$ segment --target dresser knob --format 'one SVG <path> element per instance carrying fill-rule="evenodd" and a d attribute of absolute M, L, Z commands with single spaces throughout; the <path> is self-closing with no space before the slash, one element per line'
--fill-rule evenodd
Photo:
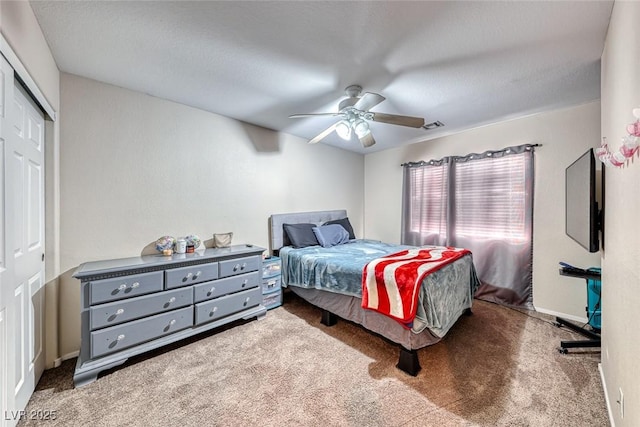
<path fill-rule="evenodd" d="M 200 274 L 201 276 L 201 271 L 197 271 L 194 277 L 194 279 L 198 278 L 199 276 Z"/>
<path fill-rule="evenodd" d="M 121 284 L 118 289 L 121 290 L 125 290 L 127 287 L 127 285 L 125 284 Z"/>
<path fill-rule="evenodd" d="M 243 263 L 241 267 L 242 270 L 246 268 L 246 263 Z"/>
<path fill-rule="evenodd" d="M 116 315 L 120 315 L 124 313 L 124 309 L 121 308 L 116 311 Z"/>
<path fill-rule="evenodd" d="M 214 293 L 215 289 L 215 287 L 211 287 L 211 288 L 208 294 L 210 295 Z"/>
<path fill-rule="evenodd" d="M 169 324 L 171 326 L 175 324 L 176 322 L 176 320 L 174 319 L 172 319 Z"/>
<path fill-rule="evenodd" d="M 248 280 L 246 279 L 245 279 L 242 284 L 243 289 L 248 283 Z"/>
<path fill-rule="evenodd" d="M 215 307 L 213 307 L 211 311 L 212 314 L 216 312 L 217 310 L 217 306 Z"/>
<path fill-rule="evenodd" d="M 175 302 L 176 298 L 175 297 L 171 297 L 173 298 L 170 298 L 169 303 L 171 303 Z"/>
<path fill-rule="evenodd" d="M 240 269 L 240 265 L 238 264 L 236 264 L 233 269 L 233 271 L 238 271 L 236 270 Z"/>
<path fill-rule="evenodd" d="M 132 288 L 136 288 L 139 287 L 140 283 L 138 282 L 134 282 L 131 286 Z"/>
<path fill-rule="evenodd" d="M 187 277 L 188 279 L 192 277 L 194 275 L 190 272 L 186 275 L 186 279 Z"/>
<path fill-rule="evenodd" d="M 126 335 L 122 334 L 118 336 L 116 340 L 119 341 L 123 340 L 126 337 L 124 336 Z"/>

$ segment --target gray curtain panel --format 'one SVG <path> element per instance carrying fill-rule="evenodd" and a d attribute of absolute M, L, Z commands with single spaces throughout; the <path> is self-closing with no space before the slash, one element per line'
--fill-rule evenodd
<path fill-rule="evenodd" d="M 404 163 L 402 232 L 401 243 L 415 246 L 436 245 L 463 247 L 471 250 L 481 285 L 476 294 L 477 298 L 514 306 L 532 307 L 532 229 L 533 219 L 534 145 L 523 145 L 484 153 L 447 157 L 438 160 Z"/>

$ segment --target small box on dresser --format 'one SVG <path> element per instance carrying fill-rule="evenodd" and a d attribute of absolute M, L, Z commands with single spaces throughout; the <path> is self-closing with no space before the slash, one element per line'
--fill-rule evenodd
<path fill-rule="evenodd" d="M 262 284 L 263 304 L 268 310 L 282 305 L 281 271 L 281 262 L 279 257 L 274 256 L 263 260 L 262 271 Z"/>

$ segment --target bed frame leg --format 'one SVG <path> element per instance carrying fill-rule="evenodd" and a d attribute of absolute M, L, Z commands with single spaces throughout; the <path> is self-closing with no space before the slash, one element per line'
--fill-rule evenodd
<path fill-rule="evenodd" d="M 417 350 L 408 350 L 401 346 L 398 364 L 395 366 L 399 369 L 405 372 L 410 375 L 416 377 L 421 368 L 418 357 Z"/>
<path fill-rule="evenodd" d="M 334 326 L 337 322 L 337 316 L 334 314 L 328 311 L 323 309 L 322 312 L 321 323 L 326 326 Z"/>

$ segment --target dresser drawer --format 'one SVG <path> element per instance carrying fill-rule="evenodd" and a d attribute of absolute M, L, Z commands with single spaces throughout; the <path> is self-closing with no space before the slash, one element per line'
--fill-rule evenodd
<path fill-rule="evenodd" d="M 281 263 L 279 257 L 271 257 L 263 260 L 262 271 L 262 277 L 265 278 L 276 276 L 281 274 Z"/>
<path fill-rule="evenodd" d="M 260 282 L 259 272 L 253 272 L 225 278 L 200 284 L 194 286 L 194 302 L 199 302 L 218 297 L 224 295 L 252 288 L 258 286 Z"/>
<path fill-rule="evenodd" d="M 91 357 L 93 358 L 118 351 L 187 328 L 193 325 L 193 306 L 188 307 L 111 327 L 91 332 Z"/>
<path fill-rule="evenodd" d="M 196 325 L 219 319 L 231 314 L 242 311 L 261 304 L 262 300 L 262 294 L 259 286 L 252 289 L 217 298 L 212 300 L 199 303 L 195 305 L 195 321 Z"/>
<path fill-rule="evenodd" d="M 235 275 L 259 270 L 261 267 L 261 256 L 252 256 L 250 257 L 236 258 L 236 259 L 221 261 L 219 263 L 219 277 L 226 277 Z"/>
<path fill-rule="evenodd" d="M 272 292 L 268 294 L 263 295 L 263 305 L 268 309 L 272 309 L 278 307 L 282 305 L 282 290 L 280 289 L 275 292 Z"/>
<path fill-rule="evenodd" d="M 278 276 L 276 277 L 268 278 L 262 280 L 262 293 L 264 294 L 280 290 L 281 288 L 281 278 L 282 277 Z"/>
<path fill-rule="evenodd" d="M 189 305 L 193 303 L 193 292 L 190 288 L 162 292 L 124 300 L 93 306 L 90 309 L 90 326 L 91 330 L 97 329 L 118 324 L 143 317 L 172 310 Z"/>
<path fill-rule="evenodd" d="M 90 302 L 92 304 L 111 301 L 133 297 L 163 290 L 163 271 L 153 272 L 91 281 L 89 282 Z"/>
<path fill-rule="evenodd" d="M 218 278 L 218 263 L 211 263 L 209 264 L 202 264 L 167 270 L 165 272 L 165 281 L 167 289 L 179 287 L 202 282 L 212 280 Z"/>

